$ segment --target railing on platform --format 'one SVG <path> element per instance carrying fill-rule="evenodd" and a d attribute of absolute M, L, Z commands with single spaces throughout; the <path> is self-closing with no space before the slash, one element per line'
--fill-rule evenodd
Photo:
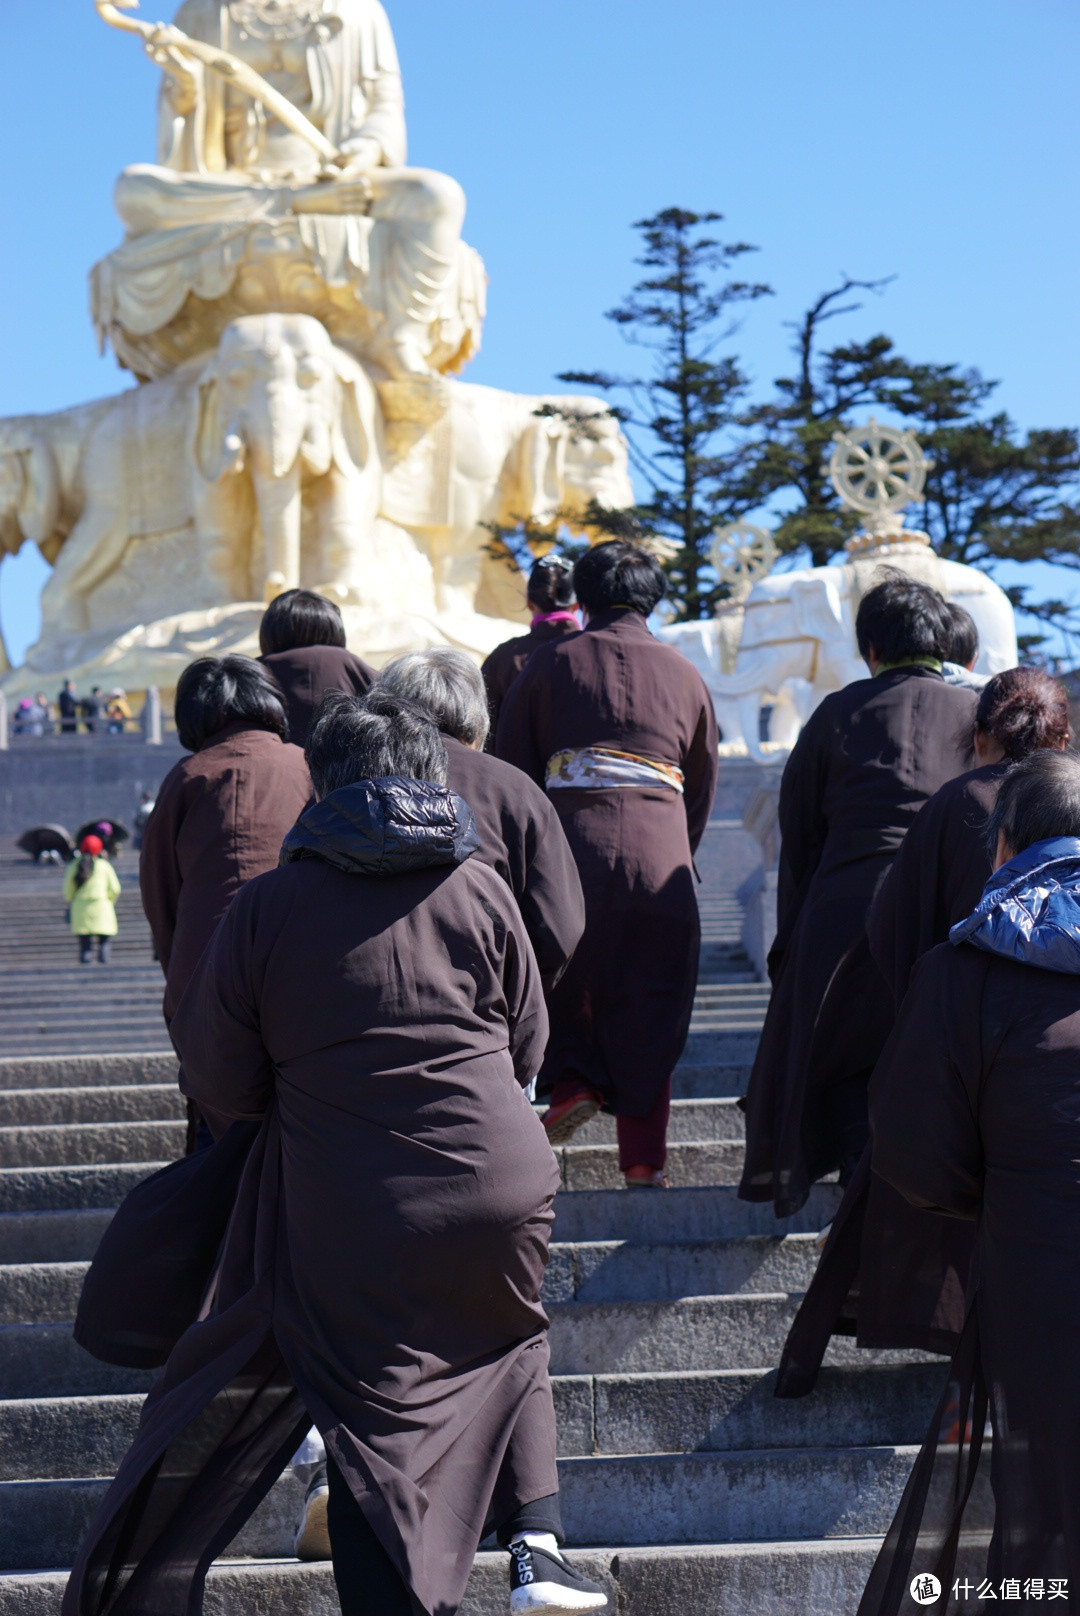
<path fill-rule="evenodd" d="M 43 709 L 38 703 L 28 708 L 13 703 L 0 690 L 0 750 L 43 743 L 55 738 L 67 738 L 76 735 L 109 741 L 135 740 L 152 745 L 162 745 L 166 735 L 176 734 L 172 712 L 165 712 L 158 689 L 150 686 L 145 692 L 134 694 L 132 716 L 112 717 L 104 710 L 95 714 L 61 718 L 53 702 Z"/>

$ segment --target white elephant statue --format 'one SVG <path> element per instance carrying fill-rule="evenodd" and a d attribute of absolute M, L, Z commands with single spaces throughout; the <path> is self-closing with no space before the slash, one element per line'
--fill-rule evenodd
<path fill-rule="evenodd" d="M 966 608 L 976 623 L 981 647 L 975 671 L 990 675 L 1017 664 L 1017 647 L 1013 609 L 1006 595 L 983 571 L 936 557 L 923 540 L 891 542 L 842 566 L 771 573 L 754 586 L 742 607 L 742 625 L 733 667 L 725 666 L 724 641 L 731 637 L 731 620 L 672 624 L 659 632 L 694 662 L 712 694 L 724 740 L 759 760 L 764 756 L 760 732 L 762 705 L 772 703 L 768 738 L 773 747 L 792 747 L 803 724 L 824 696 L 868 674 L 855 643 L 854 622 L 860 599 L 873 585 L 882 565 L 906 571 Z"/>
<path fill-rule="evenodd" d="M 562 521 L 573 531 L 592 500 L 610 510 L 634 503 L 626 441 L 608 407 L 596 398 L 574 395 L 517 395 L 482 386 L 448 380 L 443 383 L 448 405 L 442 414 L 383 475 L 382 517 L 411 533 L 425 549 L 433 568 L 437 610 L 518 617 L 525 602 L 519 574 L 492 552 L 492 528 L 527 521 L 532 527 L 553 530 Z"/>
<path fill-rule="evenodd" d="M 92 596 L 121 569 L 133 541 L 182 531 L 189 556 L 185 608 L 265 598 L 301 582 L 347 598 L 363 590 L 366 546 L 375 526 L 381 475 L 381 419 L 375 390 L 362 366 L 332 345 L 323 325 L 308 315 L 242 317 L 229 325 L 215 354 L 159 380 L 78 409 L 0 422 L 0 539 L 9 551 L 29 539 L 55 564 L 42 595 L 43 641 L 108 626 L 92 619 Z M 131 604 L 138 622 L 176 611 L 175 582 L 163 583 Z"/>

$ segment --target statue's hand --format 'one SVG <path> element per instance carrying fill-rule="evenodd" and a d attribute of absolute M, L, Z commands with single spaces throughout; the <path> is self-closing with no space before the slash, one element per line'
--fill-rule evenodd
<path fill-rule="evenodd" d="M 340 215 L 366 213 L 372 199 L 372 187 L 365 175 L 346 170 L 341 176 L 325 180 L 315 185 L 296 189 L 291 193 L 290 212 Z"/>
<path fill-rule="evenodd" d="M 342 155 L 347 159 L 343 174 L 348 177 L 369 172 L 382 163 L 382 149 L 380 144 L 375 138 L 359 136 L 342 147 Z"/>
<path fill-rule="evenodd" d="M 198 103 L 199 80 L 191 62 L 170 45 L 156 44 L 151 40 L 147 42 L 146 50 L 151 59 L 168 75 L 167 92 L 170 104 L 177 115 L 187 117 L 195 111 Z"/>

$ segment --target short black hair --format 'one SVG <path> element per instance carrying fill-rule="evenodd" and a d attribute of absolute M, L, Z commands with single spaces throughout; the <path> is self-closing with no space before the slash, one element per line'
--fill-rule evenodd
<path fill-rule="evenodd" d="M 574 568 L 573 581 L 577 599 L 590 614 L 621 606 L 629 608 L 647 617 L 667 592 L 667 580 L 658 562 L 640 545 L 624 540 L 610 540 L 590 548 L 577 562 Z"/>
<path fill-rule="evenodd" d="M 283 740 L 288 739 L 288 724 L 279 689 L 259 663 L 245 656 L 233 654 L 219 658 L 207 657 L 198 659 L 186 668 L 178 681 L 174 707 L 177 732 L 182 745 L 195 753 L 229 723 L 238 722 L 275 733 Z"/>
<path fill-rule="evenodd" d="M 1070 752 L 1039 750 L 1013 765 L 1004 776 L 986 828 L 987 845 L 993 858 L 1000 836 L 1013 855 L 1019 854 L 1035 843 L 1057 837 L 1080 838 L 1080 757 Z"/>
<path fill-rule="evenodd" d="M 575 603 L 573 563 L 566 557 L 550 554 L 535 563 L 529 575 L 527 595 L 529 602 L 542 612 L 551 612 L 571 609 Z"/>
<path fill-rule="evenodd" d="M 1007 758 L 1017 762 L 1037 750 L 1065 747 L 1072 738 L 1067 691 L 1062 684 L 1044 671 L 1033 667 L 1017 667 L 998 674 L 989 680 L 980 694 L 975 717 L 975 729 L 998 743 Z"/>
<path fill-rule="evenodd" d="M 859 604 L 856 619 L 856 638 L 859 654 L 865 659 L 872 649 L 878 662 L 887 664 L 922 659 L 948 660 L 951 647 L 951 627 L 944 599 L 938 591 L 893 568 L 883 568 L 881 580 L 870 589 Z"/>
<path fill-rule="evenodd" d="M 260 624 L 260 649 L 263 656 L 307 646 L 324 645 L 345 648 L 346 636 L 341 612 L 335 603 L 314 591 L 296 588 L 282 592 L 267 606 Z"/>
<path fill-rule="evenodd" d="M 945 606 L 950 626 L 950 648 L 947 660 L 967 669 L 976 659 L 979 652 L 979 640 L 977 627 L 970 613 L 956 602 L 946 601 Z"/>
<path fill-rule="evenodd" d="M 304 750 L 315 791 L 319 798 L 357 781 L 398 776 L 445 786 L 447 781 L 447 754 L 441 735 L 431 718 L 417 704 L 377 687 L 362 698 L 336 690 L 326 692 Z"/>

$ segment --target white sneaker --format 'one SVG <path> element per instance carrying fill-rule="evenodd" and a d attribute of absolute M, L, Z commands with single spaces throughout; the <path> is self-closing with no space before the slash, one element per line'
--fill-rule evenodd
<path fill-rule="evenodd" d="M 303 1515 L 298 1527 L 294 1551 L 298 1559 L 306 1561 L 323 1561 L 332 1559 L 327 1520 L 327 1507 L 329 1492 L 325 1467 L 321 1467 L 313 1478 L 306 1495 Z"/>
<path fill-rule="evenodd" d="M 576 1572 L 560 1553 L 533 1546 L 522 1540 L 510 1544 L 510 1616 L 532 1613 L 536 1616 L 572 1616 L 576 1613 L 603 1610 L 609 1602 L 599 1585 Z"/>

